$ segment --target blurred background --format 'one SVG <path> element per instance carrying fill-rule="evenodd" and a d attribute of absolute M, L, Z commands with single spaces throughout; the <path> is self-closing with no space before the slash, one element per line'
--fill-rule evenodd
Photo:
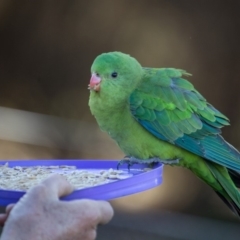
<path fill-rule="evenodd" d="M 37 1 L 21 0 L 0 0 L 0 159 L 66 159 L 70 158 L 83 159 L 121 159 L 123 154 L 109 137 L 98 129 L 96 122 L 90 113 L 88 105 L 89 92 L 87 88 L 90 77 L 90 67 L 95 57 L 102 52 L 117 51 L 128 53 L 139 60 L 142 65 L 148 67 L 172 67 L 184 69 L 193 74 L 190 80 L 208 101 L 231 119 L 231 126 L 223 129 L 223 136 L 238 149 L 240 149 L 240 124 L 239 120 L 240 98 L 239 91 L 240 69 L 240 21 L 239 14 L 240 4 L 238 0 L 220 1 L 191 1 L 183 0 L 153 1 L 141 0 L 137 1 L 117 0 L 88 1 L 46 0 Z M 213 191 L 187 170 L 166 166 L 164 173 L 164 183 L 159 187 L 142 193 L 112 201 L 116 214 L 113 223 L 101 229 L 99 238 L 106 239 L 120 229 L 122 234 L 118 239 L 157 239 L 161 235 L 163 239 L 237 239 L 236 234 L 240 234 L 240 225 L 237 219 L 220 200 Z M 159 230 L 158 235 L 143 235 L 144 228 L 159 223 L 151 232 Z M 173 222 L 175 227 L 181 222 L 180 233 L 171 231 Z M 143 224 L 144 218 L 148 218 L 149 225 Z M 139 228 L 143 232 L 138 236 Z M 193 230 L 189 231 L 190 222 Z M 165 222 L 164 228 L 160 223 Z M 128 224 L 127 219 L 132 219 Z M 197 227 L 201 223 L 202 228 Z M 164 231 L 164 237 L 160 234 Z"/>

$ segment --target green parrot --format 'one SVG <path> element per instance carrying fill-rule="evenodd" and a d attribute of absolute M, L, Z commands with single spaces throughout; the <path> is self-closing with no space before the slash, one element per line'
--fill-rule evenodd
<path fill-rule="evenodd" d="M 94 61 L 91 68 L 91 77 L 89 87 L 90 91 L 89 106 L 101 129 L 109 134 L 116 142 L 120 148 L 126 155 L 123 162 L 131 165 L 135 163 L 153 163 L 158 162 L 187 168 L 215 190 L 216 192 L 234 213 L 240 216 L 240 194 L 237 187 L 240 187 L 240 153 L 221 136 L 221 128 L 229 124 L 229 119 L 211 105 L 206 100 L 185 77 L 192 75 L 183 70 L 172 68 L 143 68 L 135 58 L 120 52 L 111 52 L 99 55 Z"/>

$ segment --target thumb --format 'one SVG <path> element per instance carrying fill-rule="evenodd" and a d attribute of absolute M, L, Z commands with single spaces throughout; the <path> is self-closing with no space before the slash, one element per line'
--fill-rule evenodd
<path fill-rule="evenodd" d="M 74 187 L 68 182 L 64 176 L 57 174 L 53 174 L 45 180 L 40 184 L 30 189 L 24 196 L 22 200 L 24 200 L 28 198 L 36 199 L 36 201 L 44 202 L 48 199 L 49 200 L 58 200 L 59 198 L 69 194 L 74 190 Z"/>

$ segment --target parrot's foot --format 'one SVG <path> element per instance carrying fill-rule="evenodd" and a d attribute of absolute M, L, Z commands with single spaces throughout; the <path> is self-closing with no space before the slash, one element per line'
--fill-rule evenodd
<path fill-rule="evenodd" d="M 154 164 L 159 163 L 166 165 L 171 165 L 178 164 L 180 160 L 181 159 L 170 159 L 166 160 L 155 157 L 147 159 L 140 159 L 133 157 L 129 156 L 125 156 L 122 160 L 120 160 L 117 166 L 117 168 L 118 170 L 120 166 L 127 163 L 129 171 L 130 169 L 130 167 L 135 164 L 149 164 L 149 166 L 153 166 Z"/>

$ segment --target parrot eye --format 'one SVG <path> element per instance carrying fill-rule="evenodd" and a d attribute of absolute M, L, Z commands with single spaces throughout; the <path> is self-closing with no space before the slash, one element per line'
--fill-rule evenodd
<path fill-rule="evenodd" d="M 113 72 L 111 75 L 112 78 L 116 78 L 118 75 L 118 73 L 117 72 Z"/>

